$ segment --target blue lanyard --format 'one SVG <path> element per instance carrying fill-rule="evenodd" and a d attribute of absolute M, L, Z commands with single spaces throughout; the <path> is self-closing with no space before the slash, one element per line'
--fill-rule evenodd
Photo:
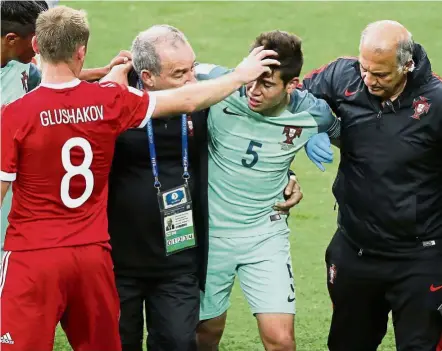
<path fill-rule="evenodd" d="M 155 143 L 154 139 L 153 128 L 151 119 L 149 119 L 147 123 L 147 134 L 149 145 L 150 155 L 151 161 L 152 171 L 154 178 L 154 187 L 158 189 L 158 192 L 161 187 L 161 183 L 159 181 L 158 163 L 157 163 Z M 190 176 L 188 169 L 189 162 L 188 157 L 188 145 L 187 122 L 187 115 L 182 113 L 181 118 L 181 123 L 182 145 L 182 156 L 183 174 L 182 176 L 186 183 L 187 183 Z M 138 80 L 138 87 L 140 90 L 143 89 L 143 85 L 141 81 L 142 80 Z"/>

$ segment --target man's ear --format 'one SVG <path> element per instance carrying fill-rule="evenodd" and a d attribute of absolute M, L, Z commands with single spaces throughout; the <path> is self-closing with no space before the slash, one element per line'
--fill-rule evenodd
<path fill-rule="evenodd" d="M 39 50 L 36 36 L 33 36 L 32 40 L 31 44 L 32 42 L 32 47 L 35 53 L 38 54 L 40 53 Z"/>
<path fill-rule="evenodd" d="M 404 72 L 406 73 L 411 72 L 415 69 L 415 64 L 413 60 L 411 60 L 405 64 Z"/>
<path fill-rule="evenodd" d="M 85 45 L 83 45 L 79 47 L 77 51 L 77 57 L 80 61 L 84 62 L 87 51 L 87 49 Z"/>
<path fill-rule="evenodd" d="M 288 82 L 286 86 L 286 91 L 289 95 L 290 94 L 296 89 L 300 82 L 299 77 L 295 77 Z"/>
<path fill-rule="evenodd" d="M 9 45 L 15 45 L 13 44 L 21 38 L 15 33 L 11 32 L 12 33 L 8 33 L 4 36 L 5 42 Z"/>
<path fill-rule="evenodd" d="M 141 73 L 141 77 L 140 77 L 145 87 L 146 87 L 149 89 L 153 88 L 155 85 L 155 76 L 148 70 L 143 70 Z"/>

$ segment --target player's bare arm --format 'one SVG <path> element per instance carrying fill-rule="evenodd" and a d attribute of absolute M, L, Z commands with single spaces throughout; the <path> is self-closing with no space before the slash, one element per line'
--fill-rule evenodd
<path fill-rule="evenodd" d="M 127 86 L 129 85 L 127 76 L 130 70 L 133 68 L 132 61 L 128 61 L 128 62 L 114 66 L 100 81 L 101 83 L 108 82 L 114 82 L 123 85 Z"/>
<path fill-rule="evenodd" d="M 258 47 L 251 52 L 236 68 L 233 72 L 212 80 L 187 85 L 179 88 L 154 92 L 149 94 L 155 95 L 156 103 L 152 118 L 165 117 L 182 113 L 190 113 L 204 109 L 224 99 L 238 89 L 243 85 L 256 79 L 264 73 L 271 71 L 269 66 L 281 64 L 276 59 L 270 58 L 278 55 L 274 50 L 264 50 L 263 47 Z M 131 61 L 127 63 L 113 67 L 108 75 L 106 75 L 100 82 L 112 81 L 120 84 L 127 85 L 127 74 L 131 68 Z"/>
<path fill-rule="evenodd" d="M 4 181 L 0 181 L 1 185 L 1 199 L 0 208 L 3 203 L 3 200 L 6 195 L 7 192 L 11 184 L 11 182 Z"/>
<path fill-rule="evenodd" d="M 183 112 L 188 113 L 195 111 L 204 109 L 224 99 L 245 84 L 255 80 L 264 73 L 272 71 L 269 66 L 281 64 L 276 59 L 268 57 L 276 57 L 277 53 L 272 50 L 265 50 L 262 46 L 256 48 L 238 65 L 234 71 L 219 78 L 194 84 L 190 84 L 180 88 L 155 92 L 157 101 L 155 110 L 152 117 L 157 118 L 163 116 L 168 116 Z"/>

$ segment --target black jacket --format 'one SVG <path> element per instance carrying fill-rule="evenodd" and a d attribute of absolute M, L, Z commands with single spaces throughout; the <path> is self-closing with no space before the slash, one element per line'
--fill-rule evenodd
<path fill-rule="evenodd" d="M 428 247 L 442 247 L 442 83 L 439 78 L 432 74 L 430 62 L 423 48 L 416 43 L 413 58 L 417 68 L 409 73 L 405 90 L 394 102 L 388 101 L 382 106 L 380 99 L 370 94 L 362 80 L 358 61 L 353 58 L 341 58 L 306 76 L 302 85 L 315 95 L 326 100 L 341 119 L 341 158 L 333 192 L 339 205 L 339 225 L 346 236 L 360 252 L 393 256 L 412 256 L 439 251 Z"/>
<path fill-rule="evenodd" d="M 198 247 L 165 257 L 165 247 L 156 190 L 153 186 L 154 182 L 152 172 L 146 128 L 129 130 L 121 134 L 117 140 L 109 182 L 108 215 L 114 265 L 114 269 L 117 275 L 151 278 L 173 276 L 185 273 L 198 272 L 201 288 L 204 288 L 207 264 L 208 246 L 208 204 L 207 193 L 208 181 L 207 110 L 191 115 L 193 131 L 188 128 L 189 144 L 190 185 L 194 212 L 194 223 Z M 159 177 L 163 191 L 183 184 L 182 173 L 181 117 L 172 117 L 168 119 L 152 119 L 159 172 Z M 137 74 L 132 71 L 129 75 L 129 85 L 137 87 Z"/>

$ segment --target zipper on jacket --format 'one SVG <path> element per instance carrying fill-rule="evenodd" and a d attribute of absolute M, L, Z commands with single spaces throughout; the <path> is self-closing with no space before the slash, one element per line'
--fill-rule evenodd
<path fill-rule="evenodd" d="M 379 111 L 376 117 L 376 125 L 377 129 L 380 129 L 380 124 L 382 116 L 382 109 L 380 110 Z"/>
<path fill-rule="evenodd" d="M 360 258 L 363 254 L 363 249 L 361 249 L 363 248 L 359 249 L 358 256 L 360 256 Z"/>

